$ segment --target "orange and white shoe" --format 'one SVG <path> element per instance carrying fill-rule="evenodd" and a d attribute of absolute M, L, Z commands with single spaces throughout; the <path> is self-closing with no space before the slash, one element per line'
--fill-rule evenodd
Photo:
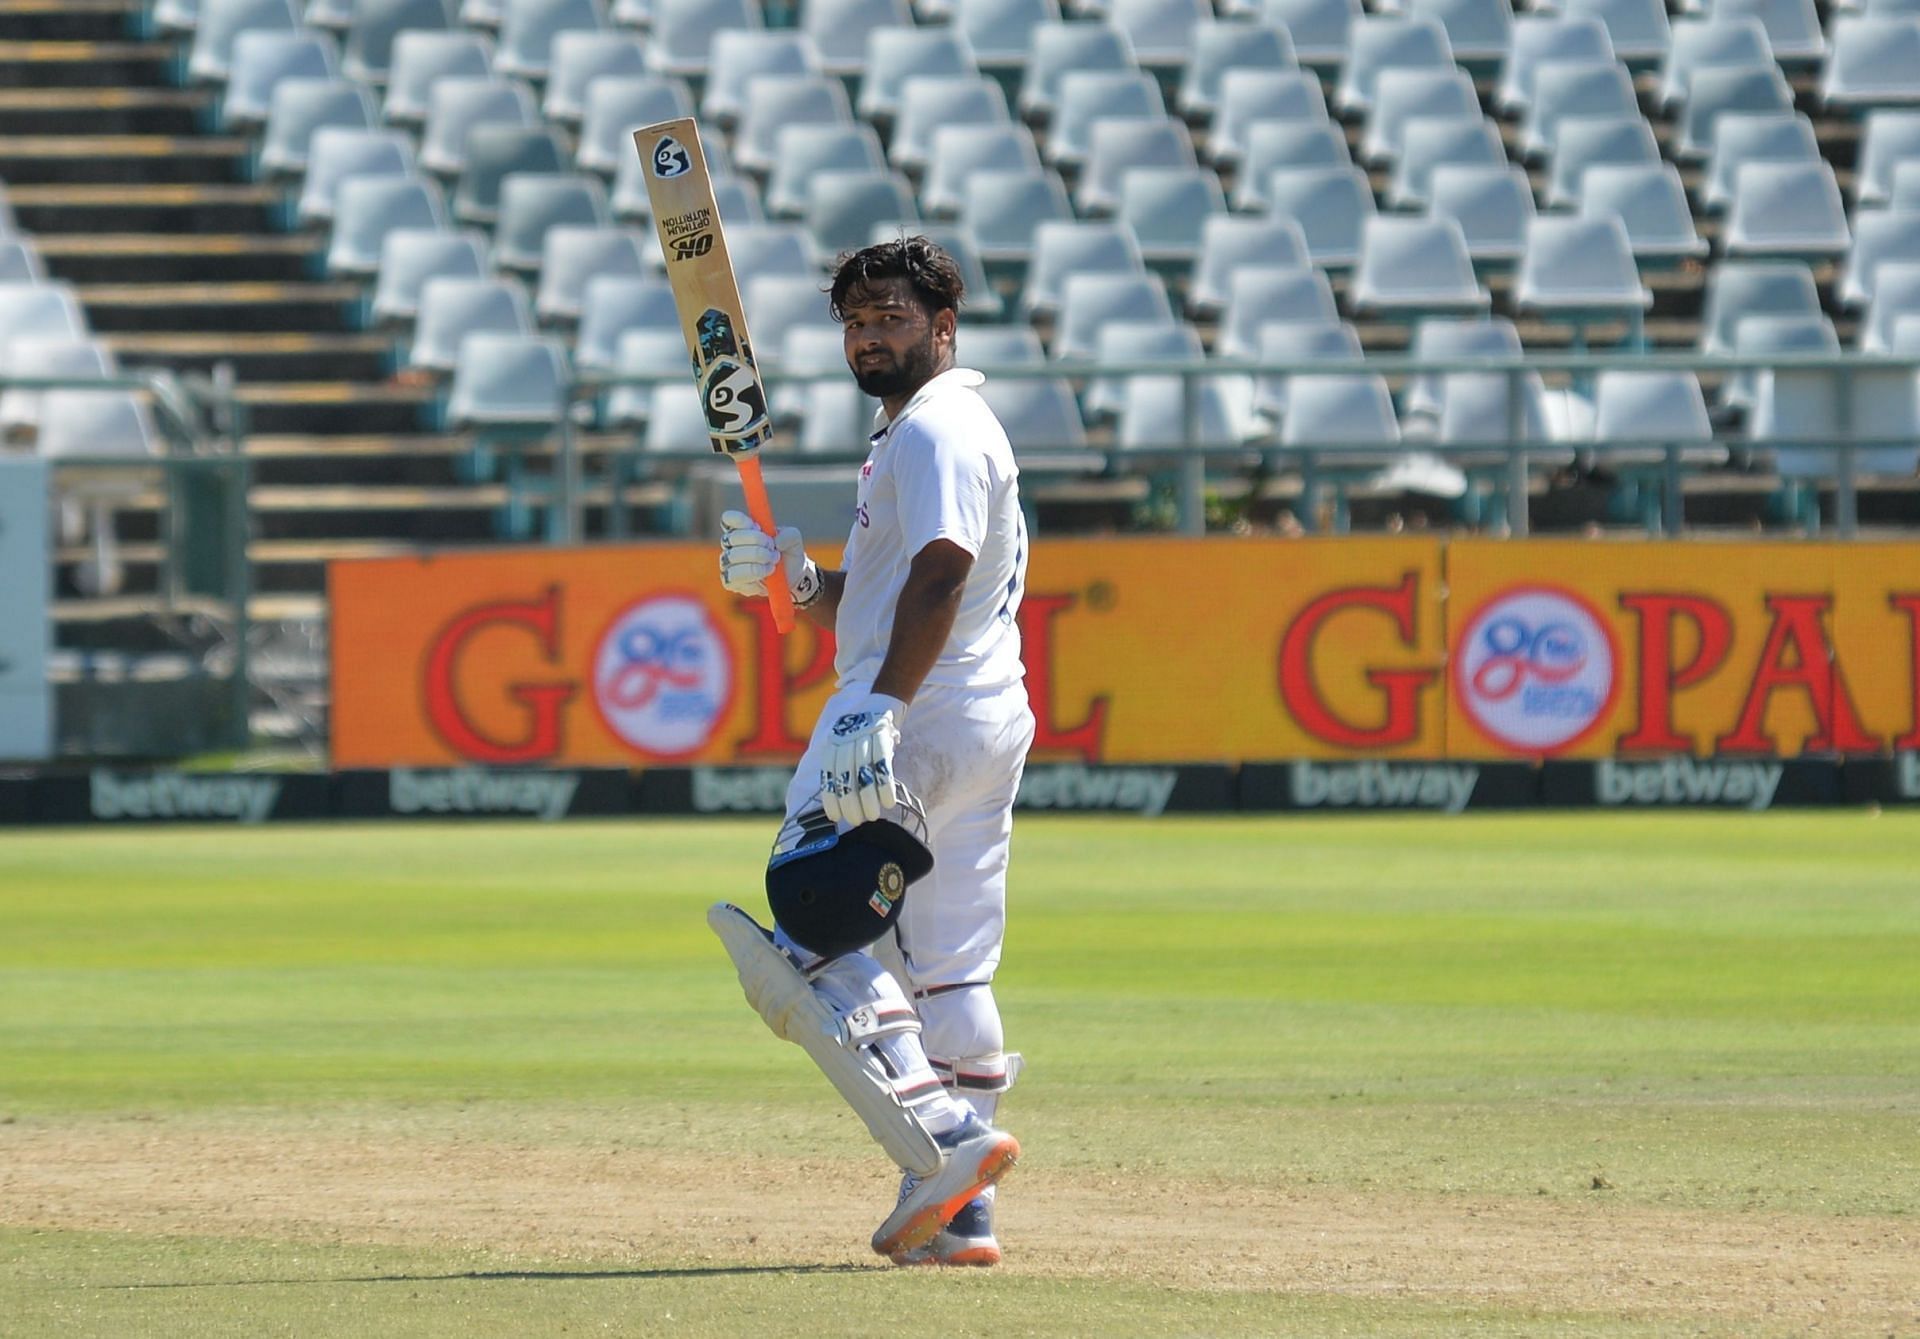
<path fill-rule="evenodd" d="M 871 1239 L 874 1252 L 889 1258 L 927 1246 L 973 1199 L 1012 1168 L 1020 1153 L 1018 1142 L 1011 1135 L 971 1116 L 952 1132 L 934 1137 L 943 1150 L 942 1166 L 925 1180 L 910 1177 L 903 1181 L 899 1202 Z"/>
<path fill-rule="evenodd" d="M 989 1186 L 965 1205 L 946 1226 L 925 1246 L 891 1255 L 892 1262 L 898 1265 L 925 1265 L 991 1267 L 1001 1263 L 1002 1253 L 993 1232 L 992 1221 L 993 1187 Z"/>

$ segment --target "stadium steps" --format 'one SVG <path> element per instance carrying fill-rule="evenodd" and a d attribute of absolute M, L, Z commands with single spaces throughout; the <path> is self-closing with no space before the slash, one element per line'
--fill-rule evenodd
<path fill-rule="evenodd" d="M 351 283 L 312 283 L 246 282 L 242 283 L 171 283 L 79 285 L 78 294 L 95 329 L 106 333 L 224 330 L 250 333 L 276 331 L 328 333 L 353 330 L 361 300 L 361 287 Z"/>
<path fill-rule="evenodd" d="M 201 333 L 122 334 L 107 339 L 123 364 L 135 366 L 164 366 L 178 370 L 207 372 L 220 363 L 230 364 L 242 380 L 315 381 L 342 376 L 355 381 L 378 381 L 387 375 L 394 357 L 394 341 L 378 334 L 314 334 L 302 332 L 211 332 Z"/>
<path fill-rule="evenodd" d="M 80 43 L 117 43 L 140 34 L 151 0 L 0 0 L 0 40 L 26 39 L 41 42 Z"/>
<path fill-rule="evenodd" d="M 215 99 L 211 89 L 136 88 L 85 88 L 0 88 L 0 136 L 91 135 L 110 136 L 149 135 L 185 136 L 194 134 L 211 115 Z"/>
<path fill-rule="evenodd" d="M 245 413 L 250 432 L 274 434 L 298 433 L 407 434 L 418 432 L 439 396 L 433 388 L 389 383 L 371 384 L 340 380 L 308 382 L 240 383 L 235 396 Z"/>
<path fill-rule="evenodd" d="M 53 275 L 74 283 L 135 283 L 160 271 L 171 281 L 264 281 L 299 282 L 312 276 L 325 243 L 312 237 L 211 233 L 155 233 L 62 234 L 42 235 L 36 245 Z"/>
<path fill-rule="evenodd" d="M 0 40 L 0 89 L 38 88 L 152 86 L 166 82 L 176 62 L 176 45 L 170 42 L 118 40 L 98 41 L 26 40 Z M 7 31 L 17 36 L 31 17 L 58 17 L 57 15 L 16 16 Z"/>
<path fill-rule="evenodd" d="M 62 135 L 14 136 L 0 142 L 0 176 L 12 186 L 36 184 L 205 182 L 224 183 L 239 179 L 251 155 L 250 141 L 240 137 L 136 134 L 128 135 Z"/>
<path fill-rule="evenodd" d="M 170 234 L 239 234 L 268 231 L 285 195 L 279 187 L 262 184 L 155 183 L 151 184 L 62 184 L 9 187 L 9 201 L 21 226 L 33 233 L 115 235 Z"/>

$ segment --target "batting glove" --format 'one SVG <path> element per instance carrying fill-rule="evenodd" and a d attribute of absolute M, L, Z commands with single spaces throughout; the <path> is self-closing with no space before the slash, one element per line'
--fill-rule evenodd
<path fill-rule="evenodd" d="M 877 820 L 898 801 L 893 768 L 894 753 L 900 739 L 899 722 L 905 716 L 906 704 L 894 698 L 874 693 L 862 709 L 839 716 L 833 724 L 821 772 L 822 806 L 828 818 L 851 825 Z"/>
<path fill-rule="evenodd" d="M 770 539 L 745 512 L 727 509 L 721 517 L 722 530 L 720 560 L 721 583 L 727 591 L 744 596 L 765 596 L 766 582 L 777 566 L 782 566 L 795 607 L 805 608 L 817 598 L 823 586 L 817 564 L 806 555 L 800 530 L 784 526 Z"/>

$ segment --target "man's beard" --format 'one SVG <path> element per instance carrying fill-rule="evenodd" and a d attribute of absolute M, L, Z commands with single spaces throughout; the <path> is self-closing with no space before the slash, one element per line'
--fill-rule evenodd
<path fill-rule="evenodd" d="M 935 361 L 932 335 L 930 331 L 923 342 L 908 349 L 891 365 L 863 370 L 857 367 L 851 367 L 858 387 L 865 395 L 882 400 L 908 394 L 916 390 L 934 375 Z"/>

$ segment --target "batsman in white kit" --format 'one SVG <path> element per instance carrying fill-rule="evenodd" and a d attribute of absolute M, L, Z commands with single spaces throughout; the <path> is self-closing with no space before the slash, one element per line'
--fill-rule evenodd
<path fill-rule="evenodd" d="M 769 538 L 739 511 L 722 517 L 721 583 L 733 593 L 764 596 L 766 580 L 785 579 L 797 608 L 837 636 L 837 684 L 792 780 L 766 880 L 773 932 L 727 903 L 708 916 L 732 957 L 749 1000 L 777 1035 L 802 1045 L 904 1173 L 897 1204 L 872 1236 L 873 1249 L 898 1263 L 994 1265 L 1002 1258 L 992 1224 L 994 1185 L 1020 1155 L 1016 1139 L 992 1125 L 999 1099 L 1017 1075 L 1018 1057 L 1007 1053 L 991 984 L 1002 950 L 1012 808 L 1033 736 L 1016 617 L 1024 592 L 1027 540 L 1011 445 L 977 388 L 981 374 L 954 365 L 957 315 L 964 288 L 954 261 L 924 237 L 905 237 L 842 257 L 829 296 L 856 383 L 882 404 L 857 489 L 857 508 L 840 571 L 819 568 L 790 527 Z"/>

